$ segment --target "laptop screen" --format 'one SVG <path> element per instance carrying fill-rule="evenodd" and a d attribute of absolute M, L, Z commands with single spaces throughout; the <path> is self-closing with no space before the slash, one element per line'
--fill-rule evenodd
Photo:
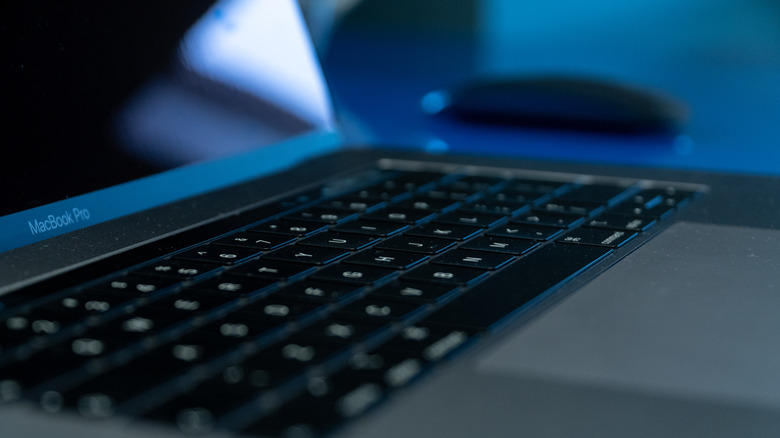
<path fill-rule="evenodd" d="M 145 0 L 126 3 L 96 1 L 64 2 L 17 2 L 0 18 L 8 53 L 5 62 L 4 113 L 10 116 L 3 131 L 6 153 L 1 161 L 0 252 L 277 170 L 336 144 L 330 98 L 301 14 L 294 1 L 246 0 L 156 2 Z"/>

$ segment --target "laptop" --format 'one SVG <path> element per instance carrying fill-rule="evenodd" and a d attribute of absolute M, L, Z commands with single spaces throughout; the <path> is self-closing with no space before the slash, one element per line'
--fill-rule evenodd
<path fill-rule="evenodd" d="M 18 3 L 4 17 L 4 38 L 10 45 L 7 144 L 0 240 L 0 423 L 4 435 L 16 437 L 266 436 L 411 437 L 448 436 L 775 436 L 780 428 L 780 358 L 776 342 L 780 235 L 775 218 L 780 183 L 773 177 L 525 160 L 519 157 L 447 155 L 347 143 L 299 9 L 295 2 L 222 0 L 109 5 L 97 1 L 84 11 L 70 5 Z"/>

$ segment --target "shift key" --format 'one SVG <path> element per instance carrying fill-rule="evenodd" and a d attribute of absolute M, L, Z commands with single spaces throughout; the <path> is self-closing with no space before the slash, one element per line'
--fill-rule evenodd
<path fill-rule="evenodd" d="M 583 271 L 613 251 L 608 248 L 560 244 L 553 244 L 544 247 L 515 262 L 427 317 L 420 323 L 463 329 L 469 329 L 482 331 L 489 330 L 520 310 L 525 305 L 554 287 L 559 286 L 575 275 Z"/>

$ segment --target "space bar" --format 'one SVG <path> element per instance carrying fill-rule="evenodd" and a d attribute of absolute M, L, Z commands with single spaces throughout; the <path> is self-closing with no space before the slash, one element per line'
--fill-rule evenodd
<path fill-rule="evenodd" d="M 423 322 L 455 328 L 483 331 L 491 329 L 507 318 L 515 314 L 528 303 L 586 269 L 610 253 L 611 249 L 593 246 L 562 244 L 553 244 L 542 248 L 519 260 L 435 312 L 428 316 Z"/>

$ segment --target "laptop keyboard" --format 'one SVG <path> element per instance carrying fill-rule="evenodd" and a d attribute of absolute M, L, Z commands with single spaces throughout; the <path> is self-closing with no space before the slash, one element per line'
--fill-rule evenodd
<path fill-rule="evenodd" d="M 387 396 L 509 322 L 571 279 L 627 245 L 641 241 L 648 231 L 696 196 L 696 191 L 648 181 L 631 182 L 556 174 L 514 174 L 504 178 L 476 167 L 469 173 L 399 170 L 374 170 L 371 183 L 342 193 L 331 186 L 320 200 L 300 195 L 275 204 L 276 211 L 232 231 L 146 262 L 128 261 L 128 268 L 61 290 L 34 290 L 30 298 L 0 307 L 0 402 L 32 401 L 47 412 L 72 411 L 93 419 L 120 416 L 173 424 L 186 433 L 202 433 L 213 429 L 260 436 L 308 436 L 326 432 L 382 402 Z"/>

